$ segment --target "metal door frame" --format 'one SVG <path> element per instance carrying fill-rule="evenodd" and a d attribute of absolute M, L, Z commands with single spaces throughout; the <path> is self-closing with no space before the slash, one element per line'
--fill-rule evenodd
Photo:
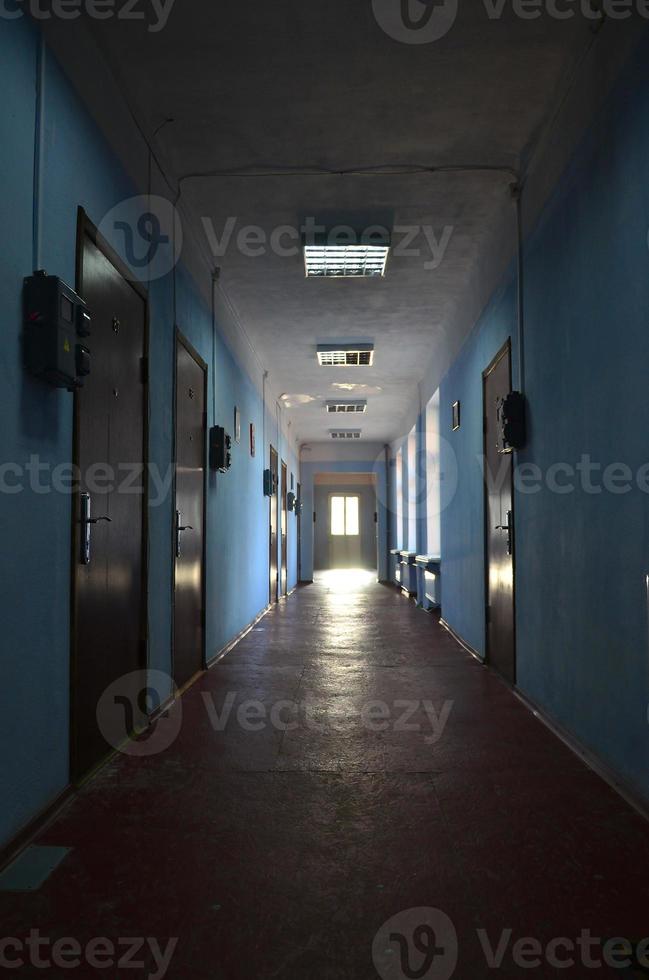
<path fill-rule="evenodd" d="M 490 563 L 489 540 L 489 506 L 486 474 L 483 474 L 483 515 L 485 614 L 484 618 L 485 640 L 485 661 L 491 665 L 491 654 L 489 640 L 489 569 Z M 512 347 L 511 338 L 508 338 L 482 374 L 483 447 L 483 457 L 485 467 L 487 458 L 487 416 L 486 393 L 488 379 L 503 357 L 509 356 L 509 390 L 512 391 Z M 517 669 L 516 600 L 516 521 L 513 473 L 514 458 L 512 453 L 512 465 L 510 474 L 512 519 L 513 532 L 512 539 L 512 631 L 514 658 L 514 664 L 512 684 L 516 687 Z M 507 683 L 511 681 L 499 673 Z"/>
<path fill-rule="evenodd" d="M 287 463 L 280 459 L 279 462 L 279 475 L 281 483 L 278 504 L 278 508 L 280 516 L 280 538 L 279 542 L 280 552 L 279 583 L 279 589 L 280 597 L 284 598 L 288 596 L 288 568 L 289 564 L 288 541 L 288 526 L 289 522 L 288 497 L 288 467 Z M 286 590 L 282 592 L 283 586 L 284 570 L 285 568 L 285 580 Z M 284 549 L 283 537 L 286 541 L 286 548 Z M 286 565 L 284 565 L 284 553 L 286 558 Z"/>
<path fill-rule="evenodd" d="M 269 604 L 276 603 L 279 601 L 280 584 L 280 569 L 278 557 L 278 548 L 279 540 L 276 536 L 275 549 L 275 563 L 277 570 L 274 586 L 271 586 L 270 577 L 272 566 L 273 551 L 272 544 L 272 516 L 273 500 L 275 500 L 275 522 L 276 534 L 279 529 L 281 535 L 279 508 L 279 455 L 271 443 L 269 446 L 269 465 L 272 479 L 273 472 L 276 472 L 277 478 L 277 490 L 269 498 L 269 513 L 268 517 L 269 539 L 269 570 L 268 574 L 269 588 Z M 276 463 L 276 471 L 273 470 L 273 455 Z"/>
<path fill-rule="evenodd" d="M 141 572 L 139 663 L 135 669 L 147 669 L 149 664 L 148 582 L 149 560 L 149 490 L 148 481 L 149 459 L 149 385 L 147 369 L 149 354 L 150 316 L 148 292 L 144 285 L 135 279 L 131 271 L 100 233 L 83 208 L 78 206 L 77 213 L 75 272 L 75 288 L 77 293 L 84 297 L 83 264 L 85 241 L 89 240 L 103 255 L 140 298 L 144 305 L 143 344 L 143 397 L 142 412 L 143 468 Z M 78 663 L 77 624 L 77 601 L 76 576 L 79 551 L 79 536 L 77 516 L 79 508 L 79 489 L 71 493 L 70 638 L 69 690 L 69 748 L 68 752 L 70 781 L 77 783 L 75 747 L 77 693 L 75 689 L 76 667 Z M 79 468 L 79 439 L 80 413 L 79 394 L 75 389 L 73 402 L 72 464 Z M 110 757 L 110 753 L 99 763 L 100 767 Z M 88 777 L 89 773 L 81 775 L 81 781 Z"/>
<path fill-rule="evenodd" d="M 175 684 L 175 617 L 176 595 L 176 540 L 175 519 L 177 496 L 177 429 L 178 351 L 181 346 L 192 358 L 203 373 L 203 420 L 202 424 L 203 438 L 202 450 L 203 464 L 203 504 L 202 511 L 203 529 L 201 555 L 201 630 L 202 640 L 199 672 L 207 668 L 206 632 L 206 604 L 207 600 L 206 583 L 207 500 L 207 426 L 208 384 L 208 366 L 176 324 L 174 332 L 174 347 L 173 398 L 174 412 L 172 464 L 173 468 L 171 545 L 172 567 L 171 639 L 171 676 Z M 193 677 L 183 686 L 186 687 L 193 682 Z"/>

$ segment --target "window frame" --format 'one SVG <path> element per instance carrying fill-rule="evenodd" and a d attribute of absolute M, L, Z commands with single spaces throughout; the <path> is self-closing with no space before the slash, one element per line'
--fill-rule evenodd
<path fill-rule="evenodd" d="M 328 527 L 329 537 L 339 539 L 356 538 L 360 538 L 361 534 L 360 519 L 360 493 L 350 493 L 337 491 L 329 493 L 328 518 Z M 336 535 L 333 531 L 333 500 L 337 498 L 345 500 L 344 509 L 344 533 Z M 354 498 L 357 502 L 357 524 L 358 530 L 352 534 L 347 531 L 348 514 L 347 513 L 347 500 Z"/>

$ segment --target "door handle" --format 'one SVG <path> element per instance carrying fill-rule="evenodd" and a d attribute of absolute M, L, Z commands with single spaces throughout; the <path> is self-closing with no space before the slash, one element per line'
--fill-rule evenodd
<path fill-rule="evenodd" d="M 495 526 L 495 530 L 503 531 L 507 532 L 507 554 L 512 556 L 512 534 L 513 530 L 512 515 L 512 510 L 507 511 L 507 524 Z"/>
<path fill-rule="evenodd" d="M 95 518 L 91 518 L 91 497 L 89 493 L 84 492 L 80 494 L 80 514 L 79 523 L 82 527 L 80 538 L 80 562 L 85 565 L 90 564 L 91 556 L 91 527 L 101 522 L 106 522 L 111 523 L 112 519 L 106 516 Z"/>
<path fill-rule="evenodd" d="M 176 510 L 176 557 L 179 558 L 182 556 L 181 537 L 182 532 L 195 530 L 192 525 L 181 525 L 181 516 L 180 511 Z"/>

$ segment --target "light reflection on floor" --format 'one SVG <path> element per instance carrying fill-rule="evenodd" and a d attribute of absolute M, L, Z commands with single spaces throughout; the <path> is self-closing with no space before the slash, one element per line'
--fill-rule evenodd
<path fill-rule="evenodd" d="M 362 589 L 377 581 L 377 575 L 376 570 L 340 568 L 317 572 L 315 578 L 317 583 L 323 585 L 332 592 L 342 594 L 340 598 L 352 591 Z"/>

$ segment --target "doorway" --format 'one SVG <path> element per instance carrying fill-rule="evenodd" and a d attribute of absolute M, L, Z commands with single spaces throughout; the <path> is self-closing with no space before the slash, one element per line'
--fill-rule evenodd
<path fill-rule="evenodd" d="M 507 680 L 513 684 L 516 677 L 514 565 L 515 557 L 514 516 L 512 474 L 513 469 L 511 453 L 500 453 L 498 446 L 498 407 L 501 399 L 511 391 L 511 346 L 509 340 L 483 374 L 485 485 L 486 633 L 486 652 L 489 663 Z"/>
<path fill-rule="evenodd" d="M 302 581 L 302 560 L 301 556 L 302 536 L 302 508 L 301 485 L 298 481 L 296 485 L 296 498 L 297 502 L 296 511 L 297 551 L 297 577 L 298 583 Z"/>
<path fill-rule="evenodd" d="M 176 336 L 175 475 L 174 537 L 174 645 L 173 658 L 175 683 L 180 690 L 205 666 L 205 638 L 205 503 L 207 366 L 178 330 Z"/>
<path fill-rule="evenodd" d="M 281 467 L 281 568 L 280 587 L 281 595 L 286 596 L 288 591 L 287 578 L 288 546 L 288 511 L 287 496 L 288 492 L 287 481 L 287 464 L 282 460 Z"/>
<path fill-rule="evenodd" d="M 271 495 L 269 499 L 269 602 L 278 602 L 278 590 L 279 586 L 278 573 L 278 510 L 279 506 L 278 489 L 278 456 L 276 450 L 270 445 Z"/>
<path fill-rule="evenodd" d="M 362 564 L 360 527 L 361 517 L 361 496 L 357 493 L 338 493 L 329 493 L 327 514 L 328 522 L 329 565 L 331 569 L 341 568 L 360 568 Z"/>
<path fill-rule="evenodd" d="M 78 224 L 77 261 L 77 291 L 85 298 L 92 316 L 91 352 L 92 370 L 83 387 L 75 391 L 73 461 L 80 477 L 73 496 L 71 610 L 71 692 L 70 763 L 72 781 L 77 782 L 100 764 L 133 729 L 134 709 L 142 686 L 134 673 L 146 666 L 146 498 L 147 392 L 145 364 L 147 349 L 147 300 L 145 291 L 131 280 L 124 266 L 80 209 Z M 110 731 L 98 721 L 98 706 L 103 693 L 119 680 L 123 717 L 111 719 Z"/>
<path fill-rule="evenodd" d="M 376 483 L 374 473 L 349 473 L 323 472 L 314 474 L 313 570 L 319 571 L 341 568 L 371 569 L 376 571 L 378 567 L 378 536 Z"/>

